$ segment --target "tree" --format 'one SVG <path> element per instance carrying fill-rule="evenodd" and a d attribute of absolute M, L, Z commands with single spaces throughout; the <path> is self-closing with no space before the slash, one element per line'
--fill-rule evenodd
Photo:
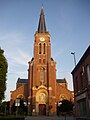
<path fill-rule="evenodd" d="M 21 115 L 25 114 L 26 115 L 28 111 L 27 112 L 28 108 L 27 110 L 27 104 L 24 104 L 24 100 L 20 98 L 19 97 L 20 101 L 20 106 L 15 106 L 15 100 L 12 106 L 12 114 L 16 114 L 17 111 L 18 113 L 17 114 Z M 25 103 L 26 103 L 26 102 L 25 101 Z"/>
<path fill-rule="evenodd" d="M 60 113 L 61 112 L 68 113 L 73 111 L 73 103 L 72 102 L 67 100 L 63 100 L 61 103 L 60 107 L 59 108 Z"/>
<path fill-rule="evenodd" d="M 9 114 L 10 108 L 10 101 L 5 101 L 1 103 L 0 109 L 0 113 L 7 114 Z"/>
<path fill-rule="evenodd" d="M 1 102 L 4 98 L 4 93 L 6 89 L 6 82 L 7 70 L 8 66 L 7 61 L 3 53 L 5 52 L 0 48 L 0 104 Z"/>

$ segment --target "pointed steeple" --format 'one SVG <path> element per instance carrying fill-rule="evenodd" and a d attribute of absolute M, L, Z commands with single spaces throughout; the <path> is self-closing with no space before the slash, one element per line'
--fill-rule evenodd
<path fill-rule="evenodd" d="M 44 14 L 43 6 L 42 6 L 40 15 L 38 28 L 38 33 L 46 33 L 47 32 L 46 29 L 45 19 Z"/>

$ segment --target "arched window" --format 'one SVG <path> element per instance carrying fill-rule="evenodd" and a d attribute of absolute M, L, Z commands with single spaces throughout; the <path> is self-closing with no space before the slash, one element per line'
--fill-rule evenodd
<path fill-rule="evenodd" d="M 42 51 L 42 47 L 40 42 L 39 47 L 39 53 L 40 55 Z"/>
<path fill-rule="evenodd" d="M 40 81 L 43 82 L 44 80 L 44 72 L 43 68 L 41 68 L 40 73 Z"/>
<path fill-rule="evenodd" d="M 46 102 L 46 94 L 44 93 L 40 93 L 39 96 L 39 102 Z"/>
<path fill-rule="evenodd" d="M 66 96 L 64 95 L 62 95 L 60 101 L 65 100 L 66 100 Z"/>
<path fill-rule="evenodd" d="M 46 48 L 46 44 L 44 42 L 43 47 L 43 54 L 45 54 Z"/>

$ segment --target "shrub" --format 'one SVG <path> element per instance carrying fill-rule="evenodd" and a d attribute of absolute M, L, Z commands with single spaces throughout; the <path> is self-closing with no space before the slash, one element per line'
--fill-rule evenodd
<path fill-rule="evenodd" d="M 25 120 L 25 118 L 23 117 L 9 116 L 0 116 L 0 120 Z"/>

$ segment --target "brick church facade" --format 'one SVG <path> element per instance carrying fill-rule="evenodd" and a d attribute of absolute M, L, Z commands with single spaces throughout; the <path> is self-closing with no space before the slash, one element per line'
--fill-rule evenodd
<path fill-rule="evenodd" d="M 16 90 L 12 91 L 11 90 L 10 106 L 11 108 L 13 103 L 17 98 L 21 98 L 25 100 L 23 101 L 26 101 L 28 108 L 28 113 L 31 115 L 35 114 L 36 115 L 45 115 L 49 114 L 52 115 L 56 113 L 56 104 L 60 101 L 64 99 L 65 99 L 73 101 L 73 92 L 67 89 L 67 83 L 66 79 L 56 79 L 56 63 L 51 56 L 51 50 L 50 37 L 50 33 L 47 31 L 45 21 L 44 12 L 42 7 L 41 10 L 39 22 L 38 29 L 35 34 L 34 37 L 34 57 L 28 62 L 29 66 L 28 73 L 28 79 L 22 79 L 18 78 L 16 85 Z"/>

